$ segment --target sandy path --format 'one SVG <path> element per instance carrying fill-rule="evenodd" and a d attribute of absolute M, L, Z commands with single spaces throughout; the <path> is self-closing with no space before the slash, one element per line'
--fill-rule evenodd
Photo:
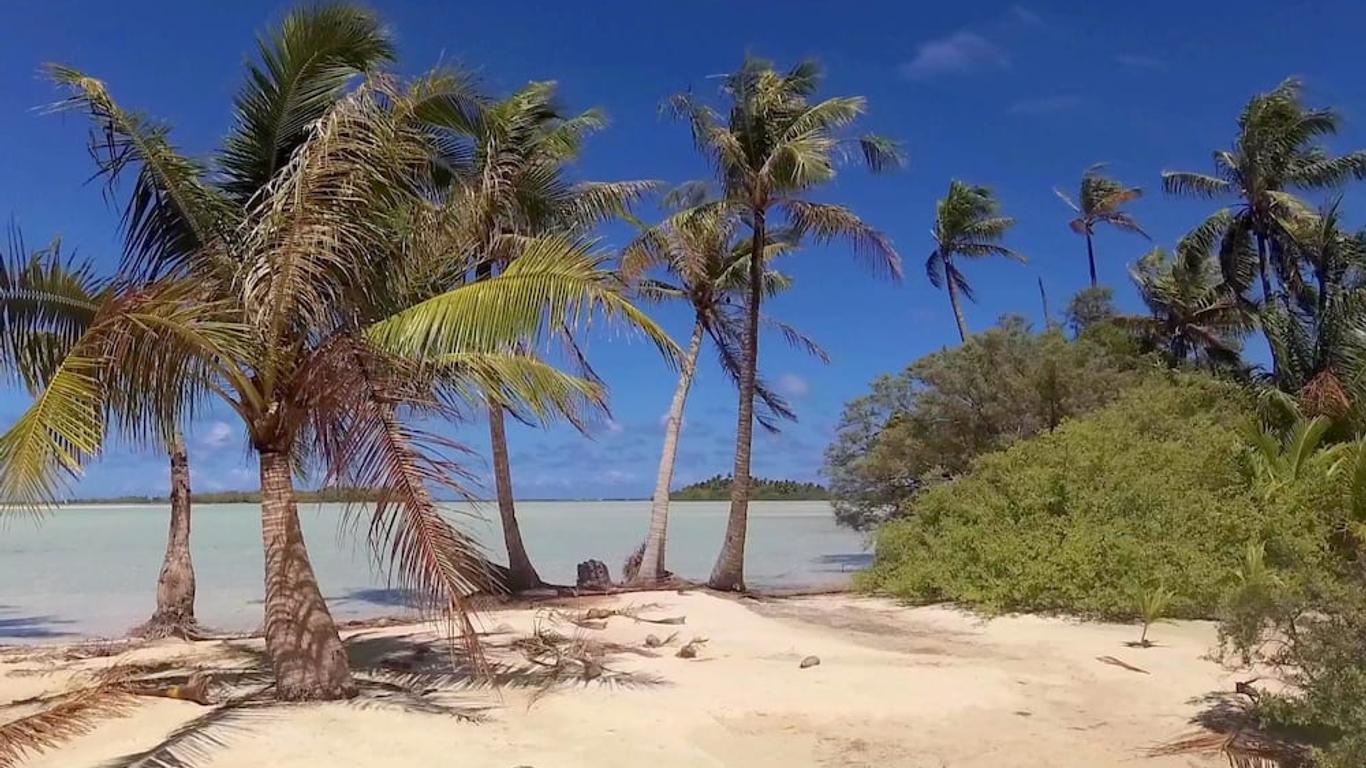
<path fill-rule="evenodd" d="M 659 603 L 648 616 L 687 615 L 681 638 L 708 637 L 697 660 L 675 658 L 672 647 L 656 658 L 614 653 L 604 660 L 613 682 L 567 685 L 533 700 L 533 689 L 508 686 L 500 694 L 466 687 L 432 692 L 428 697 L 482 718 L 471 723 L 371 692 L 350 703 L 244 708 L 180 746 L 201 766 L 217 768 L 463 765 L 534 768 L 877 766 L 973 767 L 1142 766 L 1165 768 L 1221 764 L 1189 758 L 1143 758 L 1142 748 L 1187 731 L 1202 694 L 1232 688 L 1232 678 L 1204 657 L 1215 641 L 1212 624 L 1187 622 L 1154 628 L 1159 647 L 1139 650 L 1124 646 L 1138 634 L 1133 627 L 1030 617 L 983 620 L 945 608 L 906 609 L 884 600 L 839 595 L 766 601 L 724 599 L 702 593 L 656 593 L 580 603 L 574 607 Z M 27 766 L 82 768 L 150 748 L 206 709 L 185 703 L 151 698 L 128 717 L 111 722 Z M 9 701 L 62 686 L 71 672 L 21 655 L 0 660 L 0 700 Z M 352 632 L 353 653 L 367 662 L 401 656 L 412 640 L 430 639 L 422 626 Z M 517 661 L 505 642 L 530 631 L 538 618 L 534 609 L 485 613 L 492 660 Z M 197 663 L 232 664 L 222 643 L 169 643 L 132 652 L 140 660 L 187 655 Z M 647 634 L 666 635 L 671 629 L 615 617 L 606 630 L 581 633 L 590 638 L 639 647 Z M 1142 675 L 1096 661 L 1107 654 L 1150 671 Z M 817 668 L 799 669 L 799 660 L 814 653 L 822 660 Z M 110 663 L 100 658 L 77 666 Z"/>

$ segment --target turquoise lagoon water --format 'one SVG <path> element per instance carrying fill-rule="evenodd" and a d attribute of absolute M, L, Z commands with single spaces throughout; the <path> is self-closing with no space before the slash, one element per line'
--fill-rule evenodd
<path fill-rule="evenodd" d="M 0 532 L 0 644 L 119 635 L 150 615 L 166 531 L 167 505 L 69 505 L 37 521 L 11 519 Z M 815 587 L 840 583 L 868 560 L 862 535 L 836 527 L 828 504 L 822 502 L 756 502 L 751 505 L 746 578 L 752 587 Z M 251 630 L 259 624 L 263 589 L 259 510 L 255 504 L 197 505 L 193 511 L 192 550 L 198 583 L 197 613 L 206 625 L 225 630 Z M 643 537 L 649 514 L 648 501 L 521 502 L 517 509 L 526 545 L 543 578 L 556 583 L 573 584 L 576 563 L 591 557 L 605 561 L 617 577 L 623 560 Z M 323 591 L 338 619 L 406 613 L 401 594 L 387 588 L 384 577 L 372 567 L 365 544 L 342 528 L 340 505 L 302 505 L 300 511 L 310 553 Z M 724 502 L 682 502 L 671 506 L 668 566 L 684 578 L 705 579 L 718 551 L 729 505 Z M 452 521 L 475 534 L 498 560 L 504 560 L 495 506 L 447 505 Z"/>

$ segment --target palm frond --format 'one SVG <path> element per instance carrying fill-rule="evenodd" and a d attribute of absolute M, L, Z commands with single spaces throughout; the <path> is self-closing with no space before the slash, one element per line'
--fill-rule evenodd
<path fill-rule="evenodd" d="M 798 200 L 786 200 L 783 204 L 795 233 L 798 237 L 809 234 L 819 243 L 827 243 L 836 240 L 845 240 L 850 244 L 856 254 L 864 259 L 872 269 L 896 279 L 901 275 L 900 259 L 890 241 L 884 234 L 865 223 L 849 209 L 838 205 Z"/>
<path fill-rule="evenodd" d="M 236 98 L 236 125 L 225 141 L 219 163 L 225 175 L 224 189 L 242 206 L 268 184 L 298 146 L 304 142 L 313 124 L 322 118 L 354 78 L 394 59 L 393 45 L 375 13 L 356 5 L 328 5 L 296 9 L 268 34 L 257 39 L 259 61 L 248 65 L 246 80 Z"/>

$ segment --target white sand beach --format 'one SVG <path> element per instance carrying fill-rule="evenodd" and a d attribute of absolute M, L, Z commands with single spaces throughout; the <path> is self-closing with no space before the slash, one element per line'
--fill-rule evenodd
<path fill-rule="evenodd" d="M 907 608 L 886 600 L 844 594 L 774 599 L 727 598 L 703 592 L 657 592 L 562 601 L 549 605 L 485 611 L 481 617 L 488 660 L 508 671 L 497 691 L 452 674 L 439 636 L 422 624 L 345 631 L 362 692 L 354 701 L 284 706 L 262 698 L 225 710 L 161 698 L 138 697 L 125 717 L 105 720 L 93 731 L 24 764 L 39 768 L 79 768 L 140 763 L 112 760 L 142 753 L 192 757 L 194 765 L 215 768 L 396 767 L 441 765 L 564 768 L 744 766 L 898 766 L 970 768 L 1149 766 L 1156 768 L 1222 765 L 1221 759 L 1190 756 L 1148 758 L 1145 749 L 1189 731 L 1208 693 L 1232 690 L 1234 677 L 1206 657 L 1216 641 L 1213 623 L 1181 622 L 1154 627 L 1155 648 L 1131 649 L 1136 627 L 1038 617 L 984 619 L 946 607 Z M 216 668 L 213 698 L 220 702 L 249 691 L 250 674 L 227 686 L 231 673 L 258 663 L 259 639 L 166 642 L 83 660 L 62 647 L 11 647 L 0 662 L 0 700 L 13 701 L 57 690 L 113 663 L 174 661 L 173 668 Z M 594 680 L 584 683 L 580 666 L 554 686 L 545 687 L 514 646 L 540 626 L 589 644 L 585 655 L 601 665 Z M 602 629 L 580 629 L 562 618 L 594 607 L 635 609 L 641 618 L 687 617 L 683 626 L 656 625 L 613 615 Z M 675 656 L 682 641 L 706 637 L 692 660 Z M 679 637 L 655 652 L 644 648 L 647 635 L 663 638 L 677 629 Z M 1138 672 L 1097 660 L 1107 656 L 1142 670 Z M 801 668 L 803 658 L 815 655 L 820 665 Z"/>

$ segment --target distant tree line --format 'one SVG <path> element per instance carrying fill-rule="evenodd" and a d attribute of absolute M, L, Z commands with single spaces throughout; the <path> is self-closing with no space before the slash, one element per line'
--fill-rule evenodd
<path fill-rule="evenodd" d="M 752 494 L 751 498 L 757 500 L 827 500 L 830 494 L 825 487 L 817 483 L 788 480 L 774 480 L 752 477 L 751 482 Z M 670 498 L 677 501 L 716 501 L 729 499 L 733 480 L 731 475 L 718 475 L 690 484 L 672 492 Z"/>
<path fill-rule="evenodd" d="M 378 492 L 352 488 L 329 488 L 316 491 L 296 491 L 297 500 L 302 503 L 338 503 L 360 501 L 371 501 L 378 498 Z M 259 503 L 261 499 L 260 491 L 238 490 L 224 491 L 192 494 L 191 501 L 197 504 L 236 504 Z M 166 496 L 138 495 L 80 498 L 68 502 L 74 504 L 155 504 L 167 501 Z"/>

